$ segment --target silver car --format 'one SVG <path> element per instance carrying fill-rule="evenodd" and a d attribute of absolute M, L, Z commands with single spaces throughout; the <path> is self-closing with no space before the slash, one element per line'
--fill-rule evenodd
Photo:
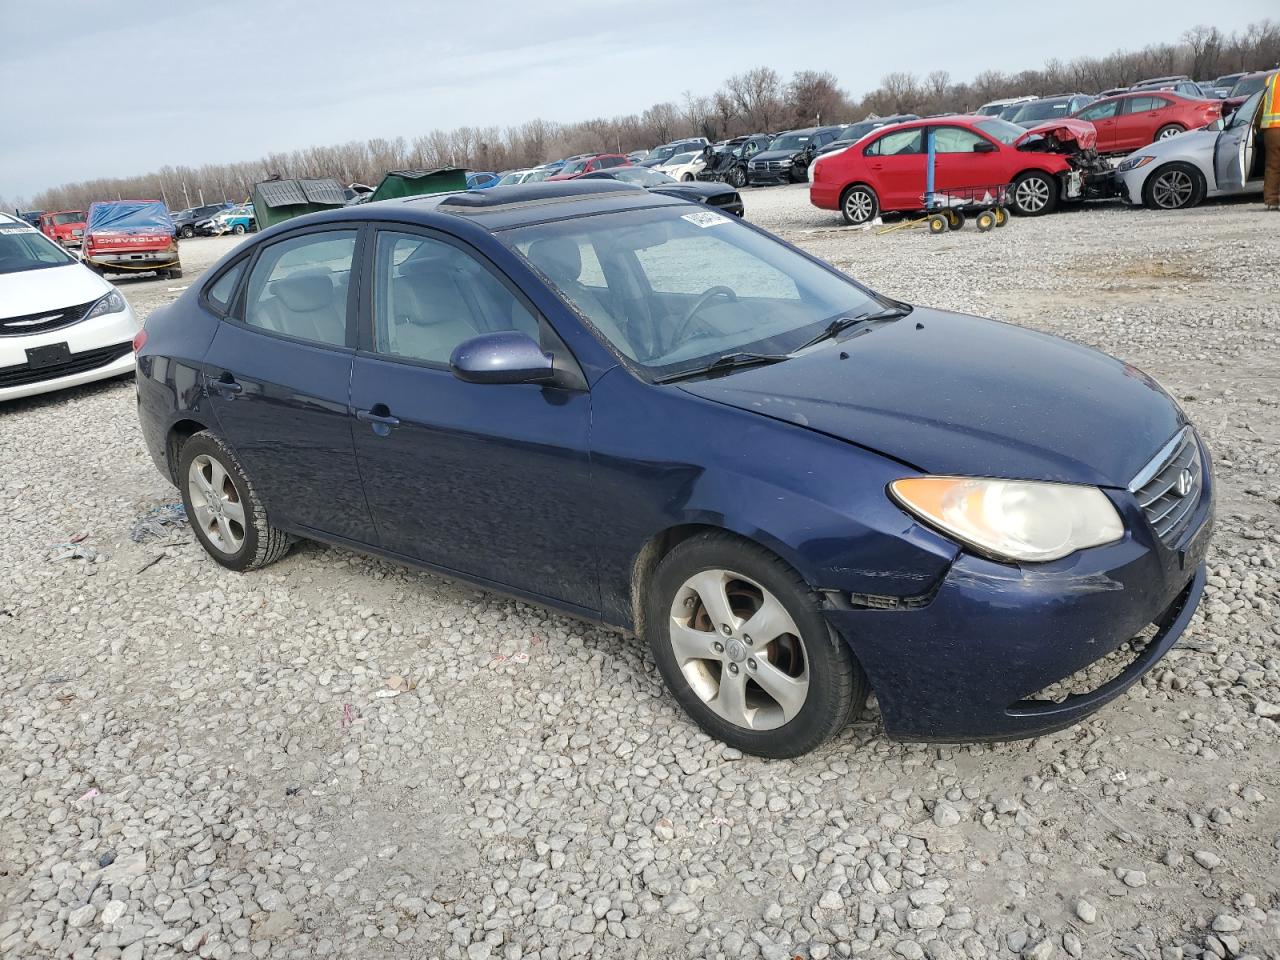
<path fill-rule="evenodd" d="M 1116 167 L 1116 175 L 1122 186 L 1122 198 L 1131 203 L 1157 209 L 1179 209 L 1196 205 L 1206 198 L 1261 192 L 1263 183 L 1263 157 L 1257 143 L 1257 118 L 1262 105 L 1260 91 L 1243 103 L 1227 121 L 1219 121 L 1202 128 L 1157 141 L 1129 155 Z"/>

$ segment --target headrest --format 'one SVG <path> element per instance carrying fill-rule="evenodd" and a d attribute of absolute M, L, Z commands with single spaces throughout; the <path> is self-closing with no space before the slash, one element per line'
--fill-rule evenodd
<path fill-rule="evenodd" d="M 289 310 L 300 313 L 318 310 L 330 305 L 333 299 L 334 288 L 330 275 L 322 273 L 302 273 L 275 280 L 272 285 L 273 292 Z"/>
<path fill-rule="evenodd" d="M 577 242 L 567 237 L 553 237 L 538 240 L 531 244 L 527 256 L 532 263 L 554 280 L 576 281 L 582 272 L 581 252 Z"/>

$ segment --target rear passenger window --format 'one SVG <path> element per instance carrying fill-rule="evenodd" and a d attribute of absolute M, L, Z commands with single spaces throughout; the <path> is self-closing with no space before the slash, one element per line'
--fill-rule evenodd
<path fill-rule="evenodd" d="M 1133 114 L 1158 110 L 1168 105 L 1170 102 L 1162 98 L 1150 96 L 1132 97 L 1129 102 L 1129 112 Z"/>
<path fill-rule="evenodd" d="M 246 324 L 279 334 L 332 346 L 345 346 L 347 341 L 347 299 L 356 241 L 356 230 L 309 233 L 272 244 L 263 250 L 249 277 L 244 320 Z"/>
<path fill-rule="evenodd" d="M 374 289 L 375 350 L 380 354 L 447 365 L 454 350 L 461 342 L 486 333 L 516 331 L 539 341 L 539 321 L 509 289 L 475 257 L 453 245 L 419 235 L 382 231 L 377 238 Z"/>
<path fill-rule="evenodd" d="M 240 277 L 244 270 L 247 260 L 241 260 L 221 275 L 206 291 L 206 299 L 221 312 L 226 312 Z"/>
<path fill-rule="evenodd" d="M 865 148 L 864 155 L 873 156 L 887 156 L 923 153 L 923 128 L 914 128 L 906 130 L 896 131 L 883 135 Z"/>

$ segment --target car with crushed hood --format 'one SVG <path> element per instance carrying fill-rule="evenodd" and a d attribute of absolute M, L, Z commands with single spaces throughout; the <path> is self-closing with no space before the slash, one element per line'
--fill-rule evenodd
<path fill-rule="evenodd" d="M 177 278 L 182 276 L 176 230 L 165 203 L 160 200 L 95 202 L 90 205 L 84 229 L 82 254 L 85 264 L 98 273 L 129 273 L 154 272 L 161 277 Z"/>
<path fill-rule="evenodd" d="M 752 158 L 767 148 L 775 137 L 767 134 L 752 134 L 731 140 L 716 147 L 706 165 L 696 176 L 698 180 L 724 183 L 739 189 L 747 184 L 747 165 Z"/>
<path fill-rule="evenodd" d="M 141 327 L 123 294 L 46 236 L 19 218 L 0 213 L 0 402 L 130 374 L 133 370 L 132 342 Z"/>
<path fill-rule="evenodd" d="M 754 156 L 747 164 L 747 184 L 753 186 L 802 182 L 807 179 L 808 166 L 819 149 L 834 140 L 844 128 L 843 126 L 826 126 L 792 130 L 781 134 L 772 141 L 767 148 Z"/>
<path fill-rule="evenodd" d="M 232 205 L 228 203 L 215 203 L 194 207 L 175 213 L 171 213 L 171 217 L 178 235 L 181 239 L 189 239 L 195 236 L 198 231 L 197 226 L 201 223 L 210 219 Z"/>
<path fill-rule="evenodd" d="M 306 215 L 272 227 L 234 249 L 174 301 L 152 312 L 137 343 L 137 410 L 145 445 L 161 474 L 179 488 L 194 538 L 219 566 L 242 572 L 280 560 L 296 537 L 339 544 L 587 618 L 643 638 L 672 696 L 710 736 L 762 757 L 796 757 L 841 732 L 874 690 L 887 735 L 912 740 L 966 741 L 1037 736 L 1074 724 L 1121 695 L 1159 662 L 1188 627 L 1203 593 L 1214 503 L 1210 454 L 1175 400 L 1141 370 L 1085 346 L 1016 326 L 892 300 L 745 221 L 625 184 L 585 179 L 399 199 Z M 434 657 L 452 652 L 438 636 Z"/>
<path fill-rule="evenodd" d="M 1264 160 L 1257 125 L 1262 108 L 1263 93 L 1255 93 L 1226 120 L 1219 120 L 1201 129 L 1186 132 L 1178 136 L 1157 141 L 1125 158 L 1115 169 L 1122 199 L 1131 204 L 1166 210 L 1180 209 L 1193 206 L 1208 198 L 1261 193 L 1263 188 Z"/>
<path fill-rule="evenodd" d="M 883 212 L 914 212 L 923 209 L 927 178 L 928 137 L 933 136 L 935 147 L 935 193 L 945 196 L 949 189 L 968 196 L 976 188 L 988 187 L 992 201 L 999 199 L 999 190 L 1007 186 L 1007 205 L 1012 212 L 1033 217 L 1054 211 L 1060 203 L 1108 197 L 1114 189 L 1112 170 L 1094 151 L 1095 133 L 1089 124 L 1068 119 L 1046 123 L 1028 130 L 996 117 L 958 115 L 927 118 L 900 124 L 871 135 L 847 150 L 819 159 L 810 186 L 810 202 L 819 208 L 840 211 L 848 224 L 865 225 Z"/>

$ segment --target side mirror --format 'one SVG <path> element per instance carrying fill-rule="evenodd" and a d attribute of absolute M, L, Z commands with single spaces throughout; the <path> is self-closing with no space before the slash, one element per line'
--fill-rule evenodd
<path fill-rule="evenodd" d="M 973 153 L 992 153 L 997 151 L 997 147 L 989 141 L 985 140 L 979 140 L 973 145 Z"/>
<path fill-rule="evenodd" d="M 455 377 L 466 382 L 488 384 L 549 383 L 555 378 L 553 358 L 528 336 L 517 332 L 500 332 L 473 337 L 455 347 L 450 359 L 450 368 Z"/>

